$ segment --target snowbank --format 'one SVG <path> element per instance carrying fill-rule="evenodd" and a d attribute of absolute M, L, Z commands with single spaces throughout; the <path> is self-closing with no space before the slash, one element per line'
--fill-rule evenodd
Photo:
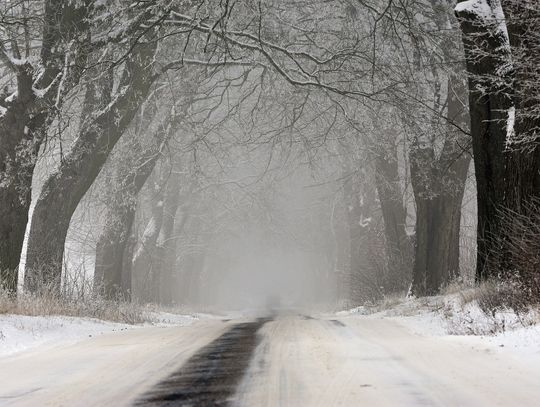
<path fill-rule="evenodd" d="M 0 315 L 0 356 L 3 356 L 42 345 L 57 344 L 67 344 L 74 343 L 82 339 L 111 332 L 129 329 L 134 329 L 133 325 L 108 322 L 95 319 L 91 319 L 59 316 L 34 316 L 12 315 Z"/>
<path fill-rule="evenodd" d="M 450 340 L 466 342 L 472 345 L 489 345 L 497 348 L 504 352 L 512 352 L 515 356 L 528 358 L 532 357 L 540 359 L 540 319 L 538 310 L 519 315 L 510 310 L 503 310 L 488 314 L 482 311 L 476 300 L 466 300 L 467 296 L 462 293 L 451 294 L 451 295 L 431 297 L 417 299 L 411 298 L 396 300 L 374 306 L 362 306 L 346 311 L 339 312 L 338 315 L 357 316 L 367 318 L 386 318 L 397 322 L 417 334 L 424 336 L 443 336 Z"/>
<path fill-rule="evenodd" d="M 186 326 L 198 320 L 200 316 L 184 315 L 155 311 L 146 313 L 150 322 L 143 324 L 133 325 L 104 321 L 98 319 L 60 316 L 30 316 L 6 314 L 0 316 L 0 357 L 43 345 L 68 345 L 90 337 L 131 329 L 141 328 L 147 326 Z"/>
<path fill-rule="evenodd" d="M 200 319 L 200 315 L 186 315 L 167 312 L 152 311 L 148 311 L 145 313 L 152 322 L 153 320 L 152 325 L 163 326 L 187 326 L 196 321 Z"/>

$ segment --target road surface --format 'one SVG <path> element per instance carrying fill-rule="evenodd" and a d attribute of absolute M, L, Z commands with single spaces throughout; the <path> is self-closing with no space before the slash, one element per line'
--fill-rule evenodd
<path fill-rule="evenodd" d="M 488 346 L 471 346 L 470 342 L 450 338 L 418 336 L 394 320 L 357 317 L 319 318 L 297 315 L 270 318 L 227 320 L 203 320 L 187 327 L 143 328 L 95 337 L 66 347 L 44 347 L 0 359 L 0 406 L 17 406 L 322 406 L 540 406 L 539 366 L 519 360 Z"/>

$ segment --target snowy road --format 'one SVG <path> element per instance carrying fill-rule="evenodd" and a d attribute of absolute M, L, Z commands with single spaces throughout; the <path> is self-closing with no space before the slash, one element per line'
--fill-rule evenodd
<path fill-rule="evenodd" d="M 355 316 L 337 319 L 313 318 L 306 316 L 282 316 L 271 319 L 236 320 L 232 321 L 204 320 L 187 327 L 144 328 L 96 337 L 65 347 L 43 347 L 0 359 L 0 405 L 31 406 L 97 406 L 148 405 L 163 406 L 188 405 L 291 406 L 536 406 L 540 404 L 540 388 L 537 382 L 540 372 L 540 365 L 515 359 L 493 347 L 474 345 L 469 341 L 458 338 L 418 336 L 394 321 Z"/>

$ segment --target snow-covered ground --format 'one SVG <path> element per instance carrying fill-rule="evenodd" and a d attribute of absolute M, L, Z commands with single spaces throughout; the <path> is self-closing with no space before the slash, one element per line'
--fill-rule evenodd
<path fill-rule="evenodd" d="M 132 329 L 131 325 L 101 321 L 96 319 L 79 318 L 60 316 L 34 316 L 12 315 L 0 315 L 0 356 L 3 356 L 45 344 L 64 344 L 73 343 L 81 339 L 95 336 L 111 332 Z"/>
<path fill-rule="evenodd" d="M 187 315 L 172 313 L 168 312 L 148 311 L 146 314 L 152 322 L 152 325 L 163 326 L 186 326 L 206 316 L 200 314 Z"/>
<path fill-rule="evenodd" d="M 416 334 L 423 336 L 433 336 L 442 337 L 446 340 L 468 343 L 472 346 L 479 345 L 490 345 L 496 347 L 502 352 L 527 359 L 536 358 L 540 364 L 540 317 L 537 311 L 531 311 L 527 313 L 518 315 L 511 310 L 499 311 L 489 315 L 483 312 L 476 301 L 464 301 L 459 293 L 450 295 L 417 299 L 412 298 L 397 300 L 388 304 L 371 307 L 362 306 L 346 311 L 339 312 L 338 316 L 359 316 L 376 319 L 389 319 L 403 325 Z"/>
<path fill-rule="evenodd" d="M 453 314 L 443 303 L 429 300 L 398 301 L 384 309 L 358 309 L 335 316 L 283 314 L 267 320 L 255 334 L 259 343 L 250 356 L 250 364 L 231 398 L 237 406 L 271 406 L 278 405 L 301 406 L 416 406 L 420 405 L 475 406 L 537 406 L 540 393 L 536 379 L 540 374 L 540 363 L 531 357 L 520 359 L 499 346 L 485 342 L 478 336 L 448 335 L 448 321 L 456 321 L 467 312 Z M 156 384 L 173 375 L 177 378 L 182 366 L 195 355 L 226 333 L 253 318 L 232 320 L 210 316 L 188 326 L 153 326 L 89 338 L 68 346 L 40 347 L 3 358 L 0 373 L 0 404 L 19 406 L 51 405 L 90 406 L 130 406 L 142 395 L 156 388 Z M 524 337 L 518 328 L 505 331 Z M 205 391 L 206 381 L 202 381 L 197 391 Z M 232 340 L 227 346 L 237 346 Z"/>
<path fill-rule="evenodd" d="M 113 332 L 118 332 L 150 325 L 163 326 L 187 326 L 199 319 L 199 316 L 183 315 L 165 312 L 152 311 L 147 313 L 150 321 L 146 324 L 134 325 L 104 321 L 98 319 L 61 316 L 30 316 L 6 314 L 0 316 L 0 357 L 43 345 L 66 345 L 75 343 L 86 338 L 93 337 Z"/>

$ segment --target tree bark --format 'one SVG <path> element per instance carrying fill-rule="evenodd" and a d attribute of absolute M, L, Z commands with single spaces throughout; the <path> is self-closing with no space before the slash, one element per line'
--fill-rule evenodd
<path fill-rule="evenodd" d="M 412 264 L 412 247 L 411 242 L 406 232 L 406 222 L 407 212 L 403 202 L 403 194 L 400 183 L 398 168 L 397 146 L 394 142 L 386 146 L 384 153 L 380 151 L 375 158 L 375 167 L 376 171 L 375 180 L 384 223 L 384 230 L 386 245 L 386 252 L 388 260 L 388 280 L 392 282 L 388 288 L 389 291 L 396 292 L 404 289 L 404 283 L 409 284 Z"/>
<path fill-rule="evenodd" d="M 442 150 L 437 159 L 432 145 L 426 146 L 413 144 L 410 151 L 411 181 L 415 197 L 416 207 L 415 253 L 414 258 L 412 293 L 420 296 L 437 294 L 441 288 L 459 275 L 459 245 L 461 214 L 461 207 L 470 160 L 468 148 L 467 136 L 451 124 L 447 124 L 448 130 Z M 466 107 L 462 103 L 466 94 L 459 78 L 449 78 L 448 83 L 448 120 L 462 128 L 466 128 Z"/>
<path fill-rule="evenodd" d="M 120 170 L 118 176 L 120 183 L 119 188 L 109 205 L 106 225 L 99 240 L 98 247 L 104 247 L 96 252 L 96 288 L 104 283 L 105 295 L 108 297 L 122 286 L 117 284 L 123 280 L 119 277 L 124 274 L 126 279 L 132 274 L 127 271 L 131 268 L 133 258 L 123 251 L 127 237 L 131 235 L 132 226 L 135 215 L 137 197 L 155 167 L 164 147 L 177 132 L 183 119 L 191 105 L 196 93 L 194 86 L 187 81 L 181 85 L 183 100 L 176 100 L 170 111 L 165 113 L 166 118 L 153 135 L 151 145 L 145 148 L 139 142 L 127 152 L 127 157 L 123 157 L 123 166 Z M 140 123 L 136 131 L 138 138 L 143 138 L 158 110 L 157 101 L 153 98 L 149 107 L 145 108 Z M 167 181 L 167 185 L 176 181 L 180 189 L 180 180 L 171 173 L 171 178 Z M 169 221 L 168 213 L 172 211 L 176 214 L 176 208 L 165 209 L 165 222 Z M 131 295 L 124 290 L 120 290 L 121 295 L 126 298 Z M 122 264 L 130 264 L 129 268 L 118 268 Z M 169 194 L 167 190 L 165 198 L 165 205 L 167 205 Z M 174 214 L 171 225 L 174 226 Z M 116 285 L 116 289 L 109 284 Z M 169 227 L 166 222 L 165 229 Z"/>
<path fill-rule="evenodd" d="M 530 217 L 531 211 L 540 201 L 540 99 L 538 95 L 538 84 L 540 80 L 540 41 L 537 35 L 537 31 L 540 27 L 540 4 L 533 3 L 524 6 L 519 0 L 501 0 L 507 24 L 513 64 L 513 85 L 514 91 L 512 100 L 515 111 L 514 134 L 509 137 L 509 142 L 507 170 L 507 192 L 505 205 L 515 213 Z"/>
<path fill-rule="evenodd" d="M 88 37 L 84 33 L 88 31 L 87 18 L 93 10 L 92 2 L 85 1 L 78 4 L 56 0 L 45 1 L 41 52 L 39 65 L 34 66 L 27 62 L 21 65 L 9 65 L 14 72 L 17 84 L 17 91 L 8 103 L 3 96 L 0 104 L 5 110 L 5 114 L 0 117 L 0 284 L 13 293 L 17 291 L 18 270 L 31 200 L 32 178 L 41 144 L 54 117 L 54 111 L 51 107 L 61 108 L 65 93 L 79 81 L 87 57 Z M 71 45 L 72 67 L 64 69 L 65 55 Z M 35 89 L 46 90 L 39 98 Z M 62 82 L 64 88 L 59 88 Z M 13 57 L 20 58 L 20 54 Z"/>
<path fill-rule="evenodd" d="M 96 260 L 94 282 L 94 287 L 102 293 L 105 298 L 113 300 L 121 299 L 126 300 L 130 300 L 130 292 L 123 290 L 129 286 L 123 282 L 124 256 L 131 235 L 131 231 L 135 214 L 135 209 L 121 207 L 117 207 L 109 210 L 108 219 L 114 223 L 107 227 L 102 233 L 96 247 Z"/>
<path fill-rule="evenodd" d="M 182 248 L 183 255 L 178 266 L 181 271 L 180 281 L 181 293 L 181 297 L 186 303 L 195 304 L 198 300 L 199 295 L 198 291 L 199 287 L 198 281 L 200 272 L 204 266 L 205 248 L 203 233 L 203 222 L 197 214 L 196 216 L 191 216 L 187 231 L 188 235 L 187 247 Z"/>
<path fill-rule="evenodd" d="M 506 41 L 500 30 L 494 28 L 500 21 L 487 21 L 470 10 L 457 8 L 457 15 L 460 22 L 464 46 L 467 69 L 469 76 L 469 99 L 473 156 L 477 188 L 478 221 L 477 238 L 477 261 L 476 274 L 477 280 L 483 280 L 498 274 L 505 257 L 501 244 L 501 238 L 504 234 L 500 215 L 505 209 L 505 195 L 507 175 L 506 138 L 506 125 L 511 101 L 510 96 L 512 92 L 509 78 L 502 66 L 508 59 Z M 499 77 L 499 81 L 493 81 L 493 77 Z"/>
<path fill-rule="evenodd" d="M 163 220 L 159 238 L 161 255 L 159 259 L 159 302 L 163 304 L 171 304 L 174 293 L 175 282 L 174 279 L 175 272 L 174 267 L 174 260 L 176 256 L 176 246 L 175 225 L 177 214 L 180 204 L 181 179 L 174 172 L 178 172 L 178 166 L 173 166 L 173 172 L 168 183 L 164 201 Z M 185 223 L 182 217 L 179 222 Z"/>
<path fill-rule="evenodd" d="M 349 248 L 350 277 L 347 297 L 353 301 L 353 305 L 362 303 L 366 301 L 378 299 L 381 293 L 381 287 L 386 289 L 383 271 L 377 265 L 377 232 L 375 228 L 376 220 L 376 193 L 373 186 L 369 181 L 365 168 L 359 167 L 354 175 L 349 174 L 344 184 L 345 203 L 346 207 L 350 249 Z"/>
<path fill-rule="evenodd" d="M 144 148 L 138 144 L 130 149 L 121 169 L 117 175 L 121 182 L 108 205 L 105 225 L 96 247 L 95 277 L 94 282 L 95 286 L 106 298 L 113 299 L 119 296 L 128 299 L 132 295 L 121 288 L 132 285 L 123 283 L 123 279 L 128 277 L 124 271 L 126 245 L 130 237 L 136 209 L 136 202 L 140 191 L 153 171 L 163 148 L 177 128 L 171 125 L 161 125 L 153 136 L 153 145 L 148 148 Z"/>
<path fill-rule="evenodd" d="M 78 204 L 99 173 L 112 149 L 130 123 L 140 106 L 147 96 L 155 77 L 151 69 L 156 47 L 156 42 L 136 44 L 126 63 L 119 88 L 124 90 L 110 104 L 104 103 L 105 108 L 96 115 L 91 115 L 82 123 L 80 136 L 75 142 L 69 154 L 57 170 L 45 183 L 34 210 L 29 236 L 25 280 L 25 287 L 30 291 L 36 291 L 45 287 L 59 293 L 61 286 L 62 263 L 65 241 L 71 218 Z"/>
<path fill-rule="evenodd" d="M 145 229 L 139 246 L 135 253 L 133 260 L 133 271 L 142 283 L 139 301 L 146 303 L 159 300 L 159 275 L 158 270 L 160 253 L 158 251 L 156 243 L 162 226 L 163 218 L 163 201 L 161 197 L 154 205 L 152 209 L 152 214 Z"/>
<path fill-rule="evenodd" d="M 454 179 L 456 185 L 453 191 L 442 191 L 438 196 L 430 197 L 420 194 L 416 195 L 416 223 L 415 258 L 413 270 L 413 279 L 412 292 L 416 295 L 432 295 L 438 293 L 441 288 L 459 275 L 459 245 L 461 213 L 461 205 L 468 166 L 468 162 L 461 162 L 458 166 Z"/>

